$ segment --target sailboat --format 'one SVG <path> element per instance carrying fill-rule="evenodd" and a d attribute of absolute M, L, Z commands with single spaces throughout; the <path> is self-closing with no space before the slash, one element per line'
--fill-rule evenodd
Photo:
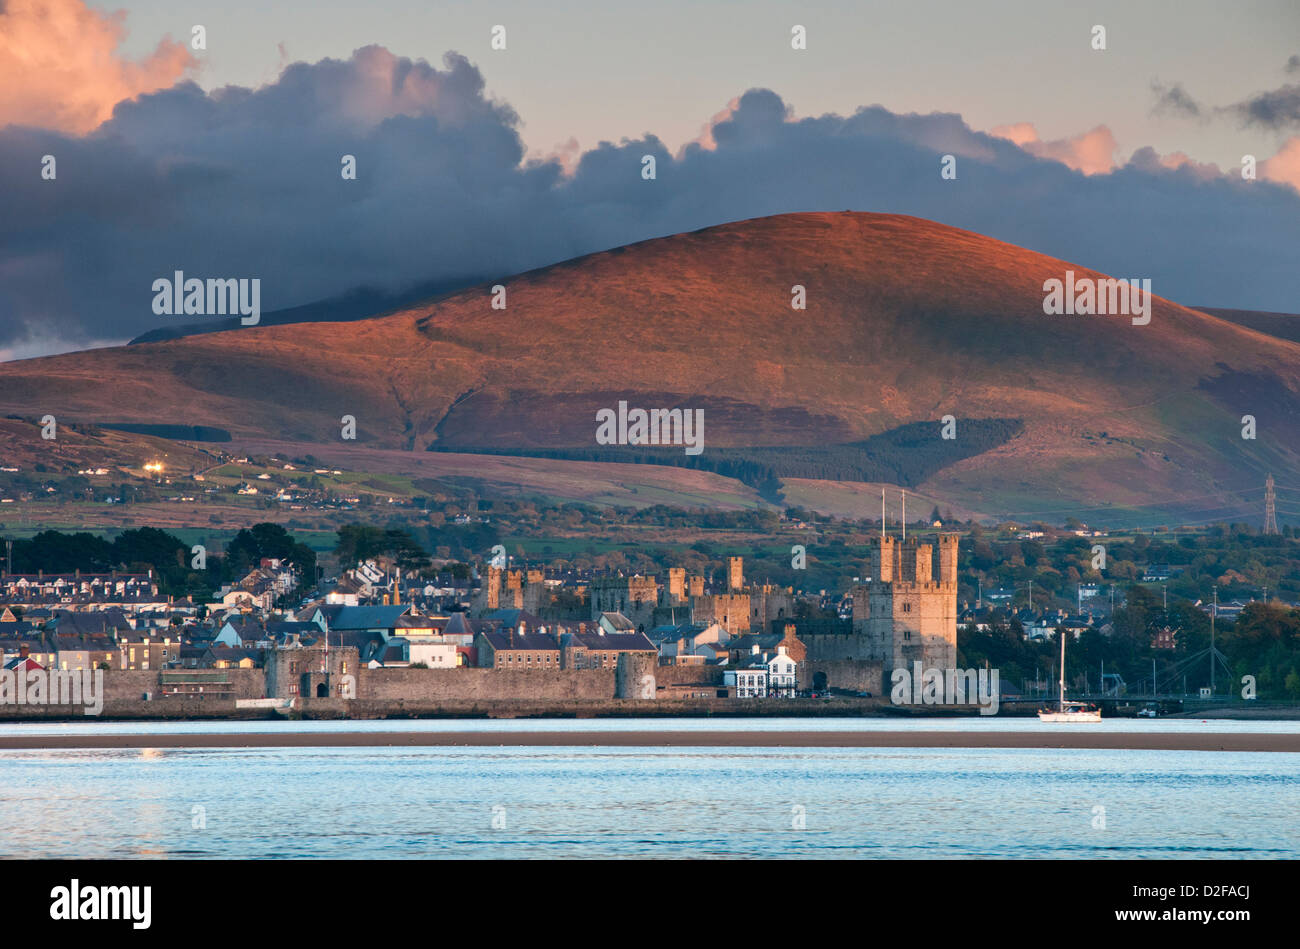
<path fill-rule="evenodd" d="M 1065 667 L 1065 643 L 1068 633 L 1062 628 L 1059 632 L 1061 643 L 1061 650 L 1059 690 L 1059 708 L 1056 712 L 1043 709 L 1037 710 L 1040 720 L 1046 722 L 1101 722 L 1101 710 L 1082 702 L 1070 702 L 1065 699 L 1064 671 Z"/>

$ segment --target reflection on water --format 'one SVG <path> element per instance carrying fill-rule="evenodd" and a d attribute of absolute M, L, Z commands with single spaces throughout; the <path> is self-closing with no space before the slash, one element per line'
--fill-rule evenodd
<path fill-rule="evenodd" d="M 940 749 L 706 749 L 574 748 L 446 748 L 202 749 L 0 752 L 0 855 L 8 857 L 589 857 L 632 856 L 679 857 L 1300 857 L 1300 754 L 1218 752 Z"/>

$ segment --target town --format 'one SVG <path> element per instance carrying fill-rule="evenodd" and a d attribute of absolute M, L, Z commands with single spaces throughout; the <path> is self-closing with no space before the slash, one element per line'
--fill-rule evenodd
<path fill-rule="evenodd" d="M 556 557 L 516 557 L 497 544 L 479 561 L 458 561 L 445 545 L 429 551 L 408 531 L 345 524 L 333 552 L 320 557 L 280 525 L 264 523 L 242 531 L 207 559 L 156 527 L 122 532 L 113 540 L 46 530 L 29 540 L 7 540 L 0 589 L 0 643 L 5 674 L 103 670 L 108 714 L 148 717 L 274 714 L 352 715 L 618 713 L 619 703 L 656 700 L 665 712 L 867 713 L 888 705 L 890 675 L 895 669 L 976 667 L 1000 670 L 1002 705 L 1030 707 L 1055 689 L 1054 642 L 1072 637 L 1071 689 L 1124 702 L 1174 695 L 1230 699 L 1246 676 L 1262 700 L 1295 703 L 1300 697 L 1300 609 L 1276 595 L 1294 584 L 1285 578 L 1257 596 L 1187 599 L 1179 581 L 1206 558 L 1203 548 L 1248 544 L 1256 568 L 1266 545 L 1277 545 L 1278 568 L 1289 575 L 1298 555 L 1295 537 L 1242 531 L 1184 536 L 1168 547 L 1143 535 L 1126 542 L 1084 525 L 946 529 L 940 521 L 860 536 L 866 569 L 840 590 L 803 588 L 765 561 L 761 581 L 747 576 L 744 555 L 681 557 L 688 565 L 636 571 Z M 189 593 L 187 561 L 206 575 L 228 578 L 207 595 Z M 1092 551 L 1098 538 L 1111 544 L 1113 583 L 1104 582 Z M 23 570 L 34 559 L 39 563 L 119 564 L 122 569 Z M 0 705 L 0 714 L 60 716 L 67 708 Z M 1133 547 L 1187 562 L 1133 564 Z M 790 511 L 787 517 L 804 527 L 808 512 Z M 1233 590 L 1231 567 L 1217 578 Z"/>

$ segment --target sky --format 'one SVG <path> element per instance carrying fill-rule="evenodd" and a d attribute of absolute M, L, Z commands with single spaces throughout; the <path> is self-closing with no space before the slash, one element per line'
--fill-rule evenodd
<path fill-rule="evenodd" d="M 0 359 L 114 343 L 176 319 L 151 312 L 151 280 L 173 274 L 262 278 L 263 310 L 297 305 L 363 285 L 394 289 L 436 280 L 504 275 L 614 245 L 762 214 L 848 208 L 925 216 L 1123 276 L 1152 277 L 1155 293 L 1189 304 L 1300 311 L 1300 3 L 1168 2 L 815 3 L 440 2 L 306 3 L 0 0 Z M 357 156 L 358 179 L 344 183 L 338 171 L 342 154 Z M 957 156 L 957 180 L 939 179 L 941 155 Z M 659 162 L 654 182 L 640 178 L 643 154 Z M 1242 180 L 1242 156 L 1256 156 L 1258 179 Z M 40 177 L 44 155 L 58 161 L 54 180 Z M 792 49 L 793 26 L 806 28 L 806 49 Z M 505 27 L 505 49 L 492 49 L 493 27 Z M 205 49 L 192 48 L 194 25 L 205 28 Z M 1105 50 L 1093 49 L 1095 26 L 1105 27 Z"/>

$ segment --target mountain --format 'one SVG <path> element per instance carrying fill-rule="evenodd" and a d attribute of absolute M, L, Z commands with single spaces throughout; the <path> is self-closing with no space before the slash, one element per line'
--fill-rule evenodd
<path fill-rule="evenodd" d="M 1266 334 L 1300 343 L 1300 315 L 1274 312 L 1202 307 L 1198 307 L 1201 311 Z"/>
<path fill-rule="evenodd" d="M 977 511 L 1058 520 L 1084 509 L 1162 519 L 1216 518 L 1259 508 L 1264 471 L 1287 487 L 1300 459 L 1300 344 L 1156 297 L 1148 326 L 1122 316 L 1045 316 L 1043 281 L 1066 277 L 1105 279 L 1096 271 L 952 227 L 905 216 L 845 212 L 792 214 L 731 223 L 594 254 L 506 279 L 506 309 L 493 309 L 491 287 L 479 286 L 363 321 L 269 325 L 0 364 L 0 411 L 79 421 L 204 426 L 248 438 L 354 447 L 339 440 L 341 416 L 356 417 L 357 447 L 547 453 L 581 457 L 595 449 L 596 411 L 618 405 L 704 409 L 705 458 L 738 460 L 798 486 L 802 498 L 838 481 L 911 480 L 928 494 Z M 936 446 L 945 414 L 957 420 L 951 447 Z M 1254 415 L 1258 437 L 1242 439 L 1242 415 Z M 806 310 L 791 309 L 793 286 L 806 287 Z M 665 461 L 685 463 L 678 448 L 659 450 Z"/>
<path fill-rule="evenodd" d="M 483 281 L 482 277 L 430 282 L 399 293 L 362 286 L 343 294 L 299 306 L 260 314 L 259 325 L 278 325 L 309 322 L 343 322 L 364 319 L 415 304 L 439 299 Z M 129 340 L 128 345 L 182 338 L 189 336 L 242 328 L 241 317 L 234 316 L 155 328 Z"/>

